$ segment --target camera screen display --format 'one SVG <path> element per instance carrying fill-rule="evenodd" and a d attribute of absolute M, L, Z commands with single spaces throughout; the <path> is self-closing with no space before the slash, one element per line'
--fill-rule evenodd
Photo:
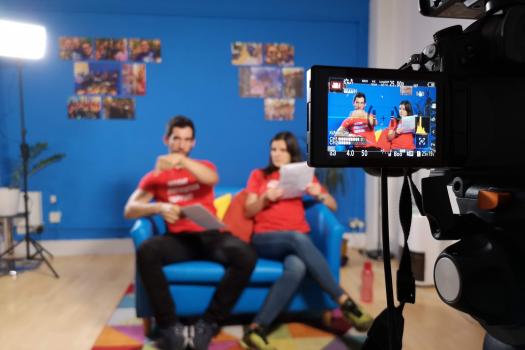
<path fill-rule="evenodd" d="M 310 84 L 312 90 L 309 95 L 310 154 L 319 154 L 317 163 L 321 166 L 341 165 L 356 166 L 415 166 L 432 165 L 439 156 L 439 114 L 438 91 L 440 83 L 438 76 L 418 76 L 410 72 L 367 69 L 327 69 L 322 75 L 321 82 L 315 80 L 315 69 Z"/>

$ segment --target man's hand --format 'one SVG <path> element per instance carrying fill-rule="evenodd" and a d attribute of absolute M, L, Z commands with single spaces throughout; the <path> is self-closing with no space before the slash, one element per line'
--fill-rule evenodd
<path fill-rule="evenodd" d="M 375 116 L 376 115 L 370 114 L 368 117 L 368 122 L 371 127 L 375 126 L 376 124 L 377 126 L 377 120 Z"/>
<path fill-rule="evenodd" d="M 283 189 L 281 188 L 269 188 L 264 194 L 264 196 L 268 201 L 273 202 L 274 202 L 280 199 L 283 195 Z"/>
<path fill-rule="evenodd" d="M 177 169 L 184 168 L 184 163 L 187 158 L 186 156 L 178 153 L 171 154 L 165 155 L 158 157 L 155 166 L 155 171 L 163 171 L 176 168 Z"/>
<path fill-rule="evenodd" d="M 180 217 L 181 211 L 180 206 L 169 203 L 164 203 L 160 202 L 162 203 L 158 203 L 159 207 L 159 213 L 163 218 L 165 221 L 171 224 L 175 223 L 176 221 L 180 219 Z"/>
<path fill-rule="evenodd" d="M 367 118 L 367 113 L 363 110 L 355 110 L 351 112 L 350 115 L 351 118 Z"/>

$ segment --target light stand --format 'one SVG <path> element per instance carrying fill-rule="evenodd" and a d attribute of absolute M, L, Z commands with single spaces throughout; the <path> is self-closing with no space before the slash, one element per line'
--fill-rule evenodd
<path fill-rule="evenodd" d="M 25 229 L 25 234 L 24 239 L 19 241 L 4 252 L 0 254 L 0 258 L 8 254 L 12 254 L 17 246 L 25 242 L 26 246 L 26 259 L 45 263 L 53 273 L 56 278 L 60 278 L 58 274 L 44 255 L 44 251 L 52 258 L 52 254 L 48 251 L 38 242 L 30 236 L 29 217 L 28 173 L 29 151 L 29 147 L 26 141 L 26 137 L 27 131 L 25 123 L 24 94 L 23 96 L 23 68 L 22 61 L 19 60 L 17 66 L 18 72 L 21 142 L 20 148 L 22 160 L 23 172 L 23 190 Z M 38 26 L 8 21 L 0 20 L 0 37 L 4 36 L 7 34 L 12 35 L 4 42 L 0 42 L 0 56 L 14 57 L 19 59 L 24 58 L 34 59 L 42 57 L 45 49 L 45 28 Z M 36 48 L 36 51 L 29 52 L 27 48 Z M 35 253 L 31 254 L 31 245 L 35 249 Z M 11 267 L 16 267 L 16 258 Z M 13 38 L 16 34 L 20 34 L 20 38 Z"/>

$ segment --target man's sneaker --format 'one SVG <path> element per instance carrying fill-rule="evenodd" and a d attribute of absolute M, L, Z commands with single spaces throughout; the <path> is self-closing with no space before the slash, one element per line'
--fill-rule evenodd
<path fill-rule="evenodd" d="M 340 308 L 345 319 L 348 322 L 358 331 L 363 332 L 367 331 L 371 326 L 374 320 L 372 316 L 367 313 L 349 298 Z"/>
<path fill-rule="evenodd" d="M 200 318 L 195 325 L 194 328 L 193 342 L 193 346 L 195 350 L 208 350 L 208 347 L 213 337 L 218 333 L 219 329 L 218 324 L 208 322 Z"/>
<path fill-rule="evenodd" d="M 246 349 L 255 350 L 278 350 L 269 343 L 266 337 L 264 330 L 260 327 L 257 327 L 253 329 L 245 328 L 243 337 L 241 341 L 241 345 Z"/>
<path fill-rule="evenodd" d="M 155 343 L 156 347 L 161 350 L 184 350 L 186 345 L 186 341 L 184 333 L 184 325 L 180 323 L 176 323 L 175 325 L 167 328 L 163 328 L 159 329 L 159 333 L 160 337 Z"/>

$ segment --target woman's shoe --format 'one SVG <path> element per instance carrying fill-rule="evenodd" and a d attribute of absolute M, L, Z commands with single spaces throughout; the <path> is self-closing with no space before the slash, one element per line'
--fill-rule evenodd
<path fill-rule="evenodd" d="M 340 306 L 344 319 L 348 322 L 357 330 L 361 332 L 367 331 L 373 324 L 374 318 L 355 303 L 351 299 L 347 299 L 344 304 Z"/>
<path fill-rule="evenodd" d="M 278 350 L 268 342 L 266 335 L 264 331 L 261 327 L 257 327 L 253 329 L 247 328 L 245 329 L 243 337 L 241 341 L 241 345 L 246 349 L 255 350 Z"/>

